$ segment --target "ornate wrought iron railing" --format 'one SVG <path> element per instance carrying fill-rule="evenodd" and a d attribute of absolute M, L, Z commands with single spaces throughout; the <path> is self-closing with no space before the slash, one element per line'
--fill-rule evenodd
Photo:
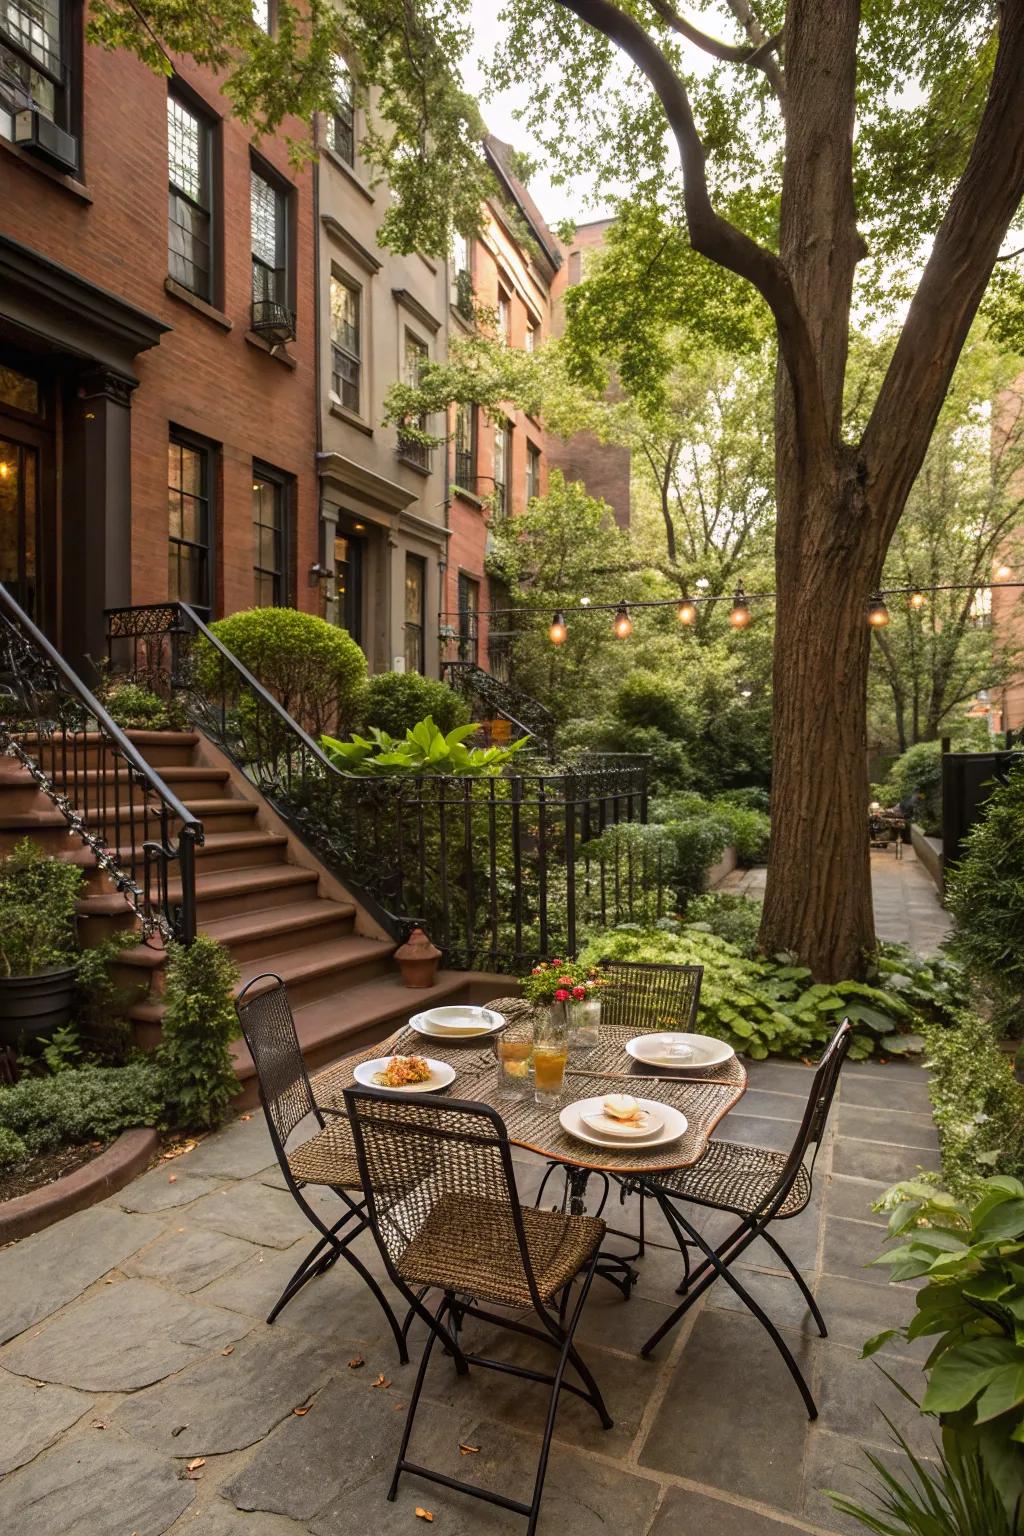
<path fill-rule="evenodd" d="M 447 964 L 469 968 L 514 966 L 577 949 L 588 913 L 610 923 L 631 918 L 645 877 L 633 848 L 613 846 L 595 858 L 586 851 L 611 824 L 647 821 L 647 760 L 631 757 L 527 767 L 492 779 L 426 775 L 372 778 L 343 772 L 328 760 L 318 744 L 229 652 L 188 605 L 173 603 L 112 611 L 107 616 L 111 664 L 182 698 L 192 720 L 226 753 L 307 845 L 397 939 L 419 921 L 444 952 Z"/>
<path fill-rule="evenodd" d="M 467 698 L 476 717 L 480 719 L 481 713 L 507 721 L 512 728 L 510 734 L 516 738 L 523 736 L 533 737 L 538 747 L 550 758 L 554 758 L 555 717 L 543 704 L 512 683 L 470 661 L 449 660 L 442 663 L 442 673 L 451 686 Z"/>
<path fill-rule="evenodd" d="M 203 843 L 203 823 L 189 812 L 4 587 L 0 583 L 0 750 L 18 759 L 138 914 L 143 939 L 160 936 L 189 944 L 196 934 L 195 849 Z"/>

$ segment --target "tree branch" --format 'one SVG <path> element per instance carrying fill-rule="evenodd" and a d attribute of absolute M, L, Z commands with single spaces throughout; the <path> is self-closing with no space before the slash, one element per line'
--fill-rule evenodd
<path fill-rule="evenodd" d="M 753 46 L 731 45 L 706 33 L 680 14 L 668 0 L 648 0 L 651 7 L 667 25 L 687 40 L 720 61 L 760 68 L 767 74 L 774 53 L 782 41 L 782 31 L 767 38 L 758 26 L 760 37 L 753 40 Z"/>
<path fill-rule="evenodd" d="M 923 459 L 954 370 L 1011 221 L 1024 195 L 1024 94 L 1019 85 L 1024 72 L 1024 0 L 1005 0 L 1001 10 L 1000 36 L 986 103 L 972 149 L 935 240 L 861 443 L 870 503 L 883 509 L 876 528 L 880 554 L 892 534 Z"/>
<path fill-rule="evenodd" d="M 730 9 L 740 22 L 758 53 L 763 53 L 764 57 L 757 59 L 784 109 L 785 101 L 785 92 L 783 71 L 779 60 L 775 55 L 778 50 L 781 34 L 768 37 L 747 0 L 727 0 Z M 754 57 L 747 62 L 754 63 Z"/>
<path fill-rule="evenodd" d="M 805 458 L 828 458 L 831 451 L 812 341 L 784 262 L 716 212 L 711 202 L 706 173 L 706 158 L 685 86 L 660 48 L 637 20 L 609 0 L 556 0 L 562 7 L 615 43 L 649 80 L 661 102 L 678 147 L 683 175 L 684 204 L 690 241 L 693 249 L 750 282 L 762 294 L 776 322 L 781 356 L 791 382 L 800 432 L 800 449 Z"/>

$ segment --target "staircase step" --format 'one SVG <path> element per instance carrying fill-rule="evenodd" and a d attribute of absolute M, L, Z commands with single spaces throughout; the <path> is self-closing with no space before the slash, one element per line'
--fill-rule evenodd
<path fill-rule="evenodd" d="M 197 875 L 203 877 L 215 871 L 226 870 L 240 870 L 256 867 L 275 867 L 283 864 L 288 844 L 287 837 L 258 831 L 241 832 L 219 832 L 207 833 L 203 845 L 196 849 Z M 93 872 L 98 880 L 103 878 L 96 867 L 91 849 L 79 847 L 62 854 L 66 860 L 80 865 L 88 873 Z M 132 855 L 131 844 L 123 844 L 116 852 L 124 864 L 130 862 Z"/>
<path fill-rule="evenodd" d="M 125 735 L 148 763 L 160 772 L 164 767 L 185 766 L 191 763 L 195 748 L 201 737 L 194 731 L 156 731 L 126 730 Z M 68 741 L 81 767 L 86 768 L 108 767 L 112 765 L 113 755 L 105 737 L 96 732 L 73 734 Z M 33 734 L 19 737 L 27 752 L 35 756 L 40 750 L 49 757 L 61 749 L 61 733 L 56 733 L 41 744 Z"/>
<path fill-rule="evenodd" d="M 245 985 L 256 976 L 268 971 L 279 974 L 286 983 L 294 1006 L 310 1004 L 375 975 L 391 971 L 395 943 L 353 934 L 340 941 L 334 938 L 306 944 L 300 947 L 265 952 L 240 963 L 241 984 Z M 355 969 L 362 973 L 353 980 Z"/>
<path fill-rule="evenodd" d="M 225 944 L 238 964 L 328 941 L 338 944 L 350 938 L 356 910 L 352 903 L 321 899 L 289 903 L 279 907 L 268 906 L 200 924 L 201 931 Z"/>
<path fill-rule="evenodd" d="M 345 988 L 315 1002 L 298 1004 L 289 986 L 297 1034 L 307 1067 L 312 1071 L 385 1038 L 416 1012 L 465 997 L 468 991 L 467 977 L 461 972 L 440 971 L 434 988 L 420 990 L 406 988 L 396 972 Z M 253 1062 L 243 1039 L 233 1042 L 231 1049 L 235 1069 L 243 1085 L 243 1096 L 234 1102 L 240 1106 L 257 1102 L 258 1093 Z"/>
<path fill-rule="evenodd" d="M 203 865 L 197 866 L 196 893 L 199 922 L 204 928 L 213 920 L 272 907 L 276 910 L 296 903 L 313 901 L 317 898 L 319 876 L 315 870 L 281 863 L 207 871 Z M 181 894 L 181 884 L 171 883 L 171 901 L 179 901 Z"/>

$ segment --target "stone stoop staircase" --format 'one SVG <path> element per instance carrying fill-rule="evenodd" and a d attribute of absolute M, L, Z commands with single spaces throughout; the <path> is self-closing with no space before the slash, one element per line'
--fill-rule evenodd
<path fill-rule="evenodd" d="M 467 975 L 442 971 L 429 993 L 405 989 L 392 957 L 396 946 L 285 828 L 259 796 L 198 732 L 128 731 L 129 739 L 204 827 L 205 841 L 195 857 L 198 930 L 224 943 L 239 967 L 243 984 L 266 970 L 278 973 L 287 984 L 306 1064 L 315 1068 L 386 1035 L 417 1009 L 467 995 Z M 11 758 L 0 758 L 0 852 L 27 835 L 50 851 L 81 865 L 88 878 L 87 894 L 79 905 L 83 943 L 94 943 L 135 921 L 123 898 L 23 768 Z M 159 1040 L 165 956 L 161 948 L 142 945 L 123 951 L 117 966 L 120 979 L 145 989 L 130 1011 L 138 1044 L 151 1049 Z M 256 1099 L 255 1070 L 243 1040 L 232 1046 L 246 1104 Z M 95 777 L 105 774 L 100 745 L 80 747 L 79 772 Z"/>

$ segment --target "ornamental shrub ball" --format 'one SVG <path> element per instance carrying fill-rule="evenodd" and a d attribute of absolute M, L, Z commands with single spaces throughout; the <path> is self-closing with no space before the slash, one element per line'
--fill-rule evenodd
<path fill-rule="evenodd" d="M 429 715 L 444 734 L 469 722 L 470 714 L 465 698 L 446 683 L 425 677 L 416 672 L 385 672 L 369 678 L 364 697 L 363 726 L 376 728 L 394 738 L 400 738 Z"/>
<path fill-rule="evenodd" d="M 51 969 L 69 966 L 77 957 L 76 900 L 84 887 L 84 876 L 78 866 L 44 853 L 40 846 L 26 837 L 0 860 L 0 977 L 32 976 Z"/>
<path fill-rule="evenodd" d="M 314 615 L 287 608 L 258 608 L 232 614 L 211 624 L 211 631 L 314 739 L 324 732 L 350 729 L 362 719 L 366 676 L 366 656 L 346 631 Z M 210 670 L 209 687 L 217 687 L 218 666 L 211 656 L 199 655 L 200 671 Z"/>

